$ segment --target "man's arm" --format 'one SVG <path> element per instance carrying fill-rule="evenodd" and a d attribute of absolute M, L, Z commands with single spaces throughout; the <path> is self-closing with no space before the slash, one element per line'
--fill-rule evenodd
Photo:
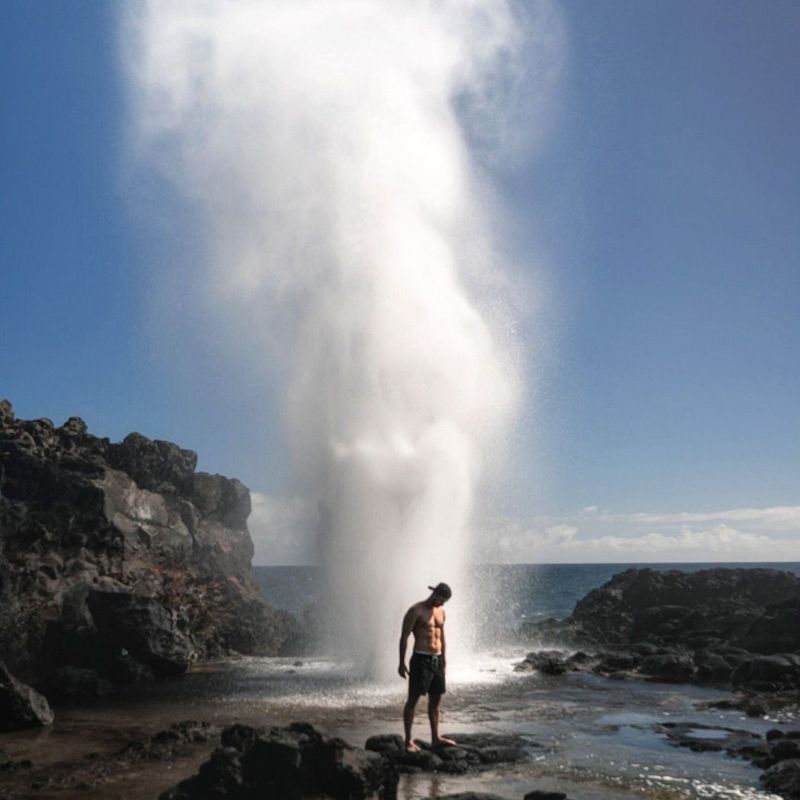
<path fill-rule="evenodd" d="M 446 620 L 446 616 L 443 608 L 442 610 L 443 614 L 442 628 L 441 633 L 441 650 L 442 666 L 443 672 L 446 668 L 446 648 L 445 629 L 444 624 Z"/>
<path fill-rule="evenodd" d="M 403 620 L 400 640 L 399 645 L 399 663 L 398 672 L 401 677 L 405 678 L 407 674 L 405 659 L 408 635 L 412 632 L 417 616 L 417 612 L 416 607 L 412 606 L 406 613 Z"/>

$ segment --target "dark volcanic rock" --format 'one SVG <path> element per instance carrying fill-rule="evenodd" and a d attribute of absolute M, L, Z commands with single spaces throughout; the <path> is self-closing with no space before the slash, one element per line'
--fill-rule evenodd
<path fill-rule="evenodd" d="M 688 572 L 645 568 L 623 571 L 579 601 L 570 617 L 562 622 L 526 623 L 520 631 L 527 638 L 543 642 L 577 645 L 595 651 L 579 662 L 574 657 L 551 659 L 544 654 L 527 658 L 517 669 L 535 669 L 539 664 L 556 672 L 565 666 L 571 669 L 590 669 L 599 674 L 622 677 L 634 672 L 656 680 L 732 685 L 749 692 L 785 693 L 800 690 L 800 577 L 789 572 L 757 568 L 721 568 Z"/>
<path fill-rule="evenodd" d="M 665 654 L 656 654 L 645 657 L 641 662 L 639 666 L 640 673 L 659 680 L 671 682 L 679 682 L 686 681 L 694 675 L 695 665 L 693 658 L 689 654 L 669 653 Z"/>
<path fill-rule="evenodd" d="M 155 600 L 122 592 L 105 592 L 93 591 L 88 594 L 87 603 L 98 632 L 104 643 L 116 648 L 128 650 L 134 658 L 150 666 L 157 675 L 175 675 L 184 673 L 188 667 L 192 651 L 189 639 L 179 630 L 177 613 Z"/>
<path fill-rule="evenodd" d="M 792 654 L 781 654 L 766 656 L 756 656 L 741 662 L 733 673 L 732 680 L 735 687 L 771 692 L 785 690 L 800 689 L 800 655 Z"/>
<path fill-rule="evenodd" d="M 740 638 L 742 646 L 753 652 L 762 653 L 776 653 L 787 652 L 800 649 L 800 597 L 796 597 L 770 606 L 765 611 Z"/>
<path fill-rule="evenodd" d="M 107 457 L 109 466 L 128 474 L 140 488 L 157 493 L 190 494 L 197 461 L 197 454 L 189 450 L 185 450 L 170 442 L 159 440 L 151 440 L 138 433 L 131 433 L 121 443 L 108 445 Z"/>
<path fill-rule="evenodd" d="M 397 774 L 390 760 L 377 753 L 357 749 L 336 738 L 327 739 L 309 724 L 295 723 L 285 728 L 275 728 L 265 731 L 238 725 L 225 729 L 222 735 L 223 746 L 215 750 L 209 761 L 202 765 L 198 774 L 161 795 L 161 800 L 187 800 L 213 798 L 248 799 L 258 796 L 278 797 L 288 800 L 323 796 L 341 800 L 366 800 L 396 797 Z"/>
<path fill-rule="evenodd" d="M 761 777 L 762 783 L 767 790 L 780 795 L 787 800 L 800 800 L 800 759 L 793 759 L 779 762 L 768 769 Z"/>
<path fill-rule="evenodd" d="M 4 663 L 0 660 L 0 730 L 7 731 L 47 725 L 53 722 L 54 716 L 46 699 L 32 688 L 14 678 L 9 672 Z"/>
<path fill-rule="evenodd" d="M 511 763 L 529 760 L 529 749 L 540 746 L 517 735 L 448 733 L 456 741 L 456 746 L 441 746 L 433 747 L 425 741 L 415 740 L 421 751 L 417 753 L 410 753 L 405 750 L 403 739 L 397 735 L 381 735 L 370 737 L 365 744 L 366 749 L 383 755 L 395 764 L 400 772 L 415 772 L 424 771 L 463 774 L 471 770 L 480 770 L 502 763 Z"/>
<path fill-rule="evenodd" d="M 800 599 L 800 578 L 789 572 L 767 569 L 719 569 L 684 572 L 676 570 L 631 569 L 616 575 L 602 587 L 591 592 L 577 604 L 569 620 L 571 627 L 579 629 L 585 638 L 599 642 L 623 644 L 646 641 L 658 644 L 689 644 L 721 642 L 739 644 L 749 650 L 755 650 L 759 645 L 769 653 L 774 645 L 774 636 L 757 637 L 756 632 L 762 620 L 782 619 L 783 611 L 794 607 L 786 602 Z M 781 642 L 792 645 L 784 648 L 790 650 L 800 648 L 800 626 L 795 625 L 791 632 L 785 632 Z"/>
<path fill-rule="evenodd" d="M 524 660 L 515 666 L 514 670 L 518 672 L 537 671 L 543 674 L 554 676 L 562 675 L 569 671 L 571 666 L 567 661 L 568 654 L 564 651 L 550 650 L 544 650 L 529 653 Z"/>
<path fill-rule="evenodd" d="M 251 569 L 253 545 L 245 524 L 250 510 L 249 492 L 239 481 L 195 472 L 196 455 L 173 444 L 133 434 L 117 445 L 88 433 L 81 419 L 72 416 L 60 429 L 48 420 L 17 420 L 7 400 L 0 403 L 0 650 L 13 673 L 37 685 L 52 685 L 62 696 L 106 689 L 105 681 L 124 682 L 183 672 L 191 659 L 222 655 L 232 652 L 278 654 L 294 632 L 289 616 L 271 609 L 264 601 Z M 63 673 L 65 666 L 90 672 Z"/>
<path fill-rule="evenodd" d="M 535 790 L 530 792 L 529 792 L 524 796 L 523 800 L 567 800 L 566 794 L 559 792 L 553 792 L 547 791 Z"/>
<path fill-rule="evenodd" d="M 54 669 L 43 683 L 42 689 L 51 700 L 61 700 L 66 698 L 95 697 L 113 693 L 114 687 L 112 683 L 106 679 L 101 678 L 96 670 L 72 666 L 65 666 Z"/>

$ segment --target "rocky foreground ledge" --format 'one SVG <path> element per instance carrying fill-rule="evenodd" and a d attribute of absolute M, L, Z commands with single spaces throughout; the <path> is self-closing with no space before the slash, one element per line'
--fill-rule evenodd
<path fill-rule="evenodd" d="M 246 524 L 251 508 L 249 490 L 237 480 L 196 471 L 197 455 L 174 444 L 133 433 L 117 444 L 89 434 L 85 422 L 74 416 L 58 428 L 48 419 L 18 420 L 9 402 L 0 400 L 0 660 L 0 731 L 52 721 L 50 712 L 21 680 L 32 684 L 50 699 L 111 692 L 117 685 L 184 673 L 192 660 L 234 653 L 271 655 L 281 651 L 292 634 L 292 618 L 267 606 L 251 571 L 253 545 Z"/>
<path fill-rule="evenodd" d="M 249 800 L 255 797 L 279 797 L 285 800 L 321 799 L 342 800 L 396 800 L 399 772 L 442 772 L 462 775 L 528 759 L 530 750 L 540 746 L 519 736 L 483 734 L 452 734 L 458 742 L 457 746 L 431 747 L 423 743 L 421 753 L 406 753 L 400 736 L 384 735 L 370 737 L 362 750 L 338 738 L 327 738 L 308 723 L 295 723 L 288 726 L 268 729 L 234 725 L 222 730 L 220 745 L 195 775 L 162 794 L 159 800 Z M 525 800 L 565 800 L 566 794 L 532 790 L 525 795 Z M 466 793 L 448 796 L 440 800 L 496 800 L 494 795 Z"/>

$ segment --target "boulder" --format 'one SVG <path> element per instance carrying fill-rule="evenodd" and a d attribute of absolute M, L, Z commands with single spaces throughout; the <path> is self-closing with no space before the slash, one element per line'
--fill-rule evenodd
<path fill-rule="evenodd" d="M 639 666 L 639 671 L 650 678 L 670 682 L 680 682 L 689 680 L 695 673 L 695 664 L 692 655 L 676 653 L 666 653 L 647 656 L 643 658 Z"/>
<path fill-rule="evenodd" d="M 777 654 L 766 656 L 755 656 L 741 662 L 735 670 L 732 676 L 732 682 L 735 687 L 764 692 L 774 692 L 783 690 L 800 689 L 800 656 L 793 654 Z"/>
<path fill-rule="evenodd" d="M 768 768 L 760 778 L 766 790 L 779 795 L 786 800 L 800 800 L 800 759 L 792 759 L 781 761 Z"/>
<path fill-rule="evenodd" d="M 514 670 L 518 672 L 532 671 L 536 671 L 546 675 L 555 676 L 562 675 L 569 671 L 570 666 L 567 662 L 567 653 L 563 651 L 547 650 L 529 653 L 526 657 L 524 661 L 514 666 Z"/>
<path fill-rule="evenodd" d="M 741 644 L 749 651 L 768 654 L 785 652 L 800 651 L 800 597 L 794 597 L 783 602 L 768 606 L 764 612 L 740 637 Z"/>
<path fill-rule="evenodd" d="M 602 652 L 598 655 L 598 659 L 592 668 L 593 672 L 604 675 L 615 675 L 621 673 L 629 672 L 636 669 L 640 662 L 640 657 L 634 653 L 627 651 L 613 651 L 611 652 Z"/>
<path fill-rule="evenodd" d="M 517 735 L 448 733 L 457 742 L 455 746 L 432 746 L 426 741 L 415 739 L 416 744 L 420 747 L 420 752 L 410 753 L 406 751 L 401 736 L 386 734 L 369 737 L 365 745 L 365 749 L 381 754 L 395 765 L 400 772 L 439 772 L 458 774 L 486 769 L 498 764 L 505 764 L 526 761 L 530 756 L 530 749 L 540 746 Z"/>
<path fill-rule="evenodd" d="M 23 683 L 10 674 L 4 663 L 0 660 L 0 730 L 5 731 L 17 730 L 48 725 L 53 722 L 54 716 L 46 699 L 31 687 Z"/>
<path fill-rule="evenodd" d="M 93 591 L 88 594 L 87 603 L 99 635 L 103 641 L 112 647 L 127 651 L 137 660 L 151 667 L 156 674 L 164 676 L 183 674 L 188 667 L 193 652 L 190 643 L 179 627 L 177 614 L 154 599 L 121 592 L 105 592 Z"/>
<path fill-rule="evenodd" d="M 185 450 L 170 442 L 161 440 L 151 440 L 138 433 L 131 433 L 120 443 L 110 445 L 108 449 L 108 461 L 110 466 L 131 476 L 140 488 L 159 493 L 187 493 L 190 489 L 197 460 L 197 454 L 190 450 Z"/>
<path fill-rule="evenodd" d="M 189 800 L 213 797 L 245 800 L 257 796 L 272 796 L 292 800 L 323 796 L 341 800 L 364 800 L 396 797 L 397 774 L 391 763 L 378 753 L 354 748 L 340 739 L 325 737 L 308 724 L 295 723 L 286 727 L 266 731 L 239 725 L 226 728 L 222 734 L 222 744 L 201 767 L 197 775 L 184 781 L 161 795 L 161 800 Z"/>

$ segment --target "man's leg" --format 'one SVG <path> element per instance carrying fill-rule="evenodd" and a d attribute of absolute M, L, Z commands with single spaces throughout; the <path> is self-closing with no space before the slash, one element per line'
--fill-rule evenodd
<path fill-rule="evenodd" d="M 445 737 L 441 737 L 439 733 L 440 706 L 442 695 L 440 694 L 431 692 L 429 695 L 428 710 L 431 732 L 431 739 L 432 745 L 454 745 L 455 741 Z"/>
<path fill-rule="evenodd" d="M 405 747 L 408 752 L 419 752 L 419 747 L 413 741 L 411 734 L 415 712 L 415 708 L 420 696 L 409 691 L 408 697 L 404 707 L 403 716 L 405 735 Z"/>

